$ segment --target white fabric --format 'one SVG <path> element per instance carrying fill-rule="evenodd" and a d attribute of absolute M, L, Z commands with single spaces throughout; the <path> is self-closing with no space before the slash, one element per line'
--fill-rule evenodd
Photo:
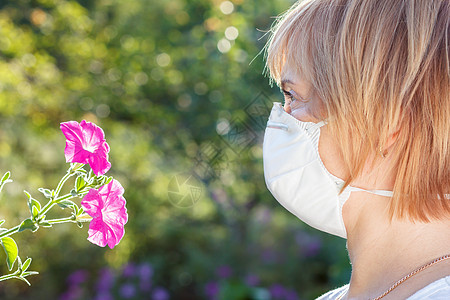
<path fill-rule="evenodd" d="M 339 192 L 345 181 L 328 172 L 321 159 L 318 150 L 320 131 L 325 122 L 314 123 L 300 121 L 284 111 L 281 103 L 275 101 L 268 121 L 264 137 L 263 150 L 264 175 L 267 188 L 281 205 L 308 225 L 325 232 L 345 238 L 347 235 L 342 215 L 342 207 L 352 191 L 363 191 L 385 196 L 392 197 L 392 191 L 376 190 L 365 190 L 349 185 L 339 196 Z"/>
<path fill-rule="evenodd" d="M 421 289 L 416 292 L 412 295 L 405 299 L 407 300 L 450 300 L 450 276 L 446 276 L 433 282 Z M 348 289 L 349 285 L 348 284 L 341 287 L 328 292 L 315 300 L 336 300 L 340 296 L 346 293 Z"/>

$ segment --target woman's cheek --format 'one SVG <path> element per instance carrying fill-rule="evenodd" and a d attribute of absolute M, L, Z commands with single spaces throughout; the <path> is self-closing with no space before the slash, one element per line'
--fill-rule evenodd
<path fill-rule="evenodd" d="M 289 113 L 297 119 L 304 122 L 318 122 L 318 120 L 309 114 L 308 109 L 305 107 L 295 107 L 291 106 L 291 113 Z"/>

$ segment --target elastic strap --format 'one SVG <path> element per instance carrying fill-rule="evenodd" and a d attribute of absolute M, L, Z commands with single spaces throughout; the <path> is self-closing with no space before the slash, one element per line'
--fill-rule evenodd
<path fill-rule="evenodd" d="M 349 186 L 349 189 L 352 191 L 362 191 L 367 192 L 378 195 L 388 197 L 393 197 L 393 191 L 383 190 L 367 190 L 352 186 Z"/>
<path fill-rule="evenodd" d="M 277 122 L 269 121 L 267 123 L 267 127 L 272 128 L 280 129 L 285 130 L 287 131 L 289 127 L 286 124 Z"/>
<path fill-rule="evenodd" d="M 320 128 L 321 127 L 327 124 L 327 122 L 325 121 L 321 121 L 317 123 L 316 122 L 315 126 Z"/>

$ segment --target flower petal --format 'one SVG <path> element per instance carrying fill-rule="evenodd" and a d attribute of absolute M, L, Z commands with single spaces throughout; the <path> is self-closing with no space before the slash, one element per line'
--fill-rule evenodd
<path fill-rule="evenodd" d="M 90 223 L 88 233 L 89 234 L 88 239 L 91 242 L 99 246 L 104 247 L 106 246 L 108 237 L 108 229 L 106 225 L 102 222 L 101 218 L 94 218 Z"/>
<path fill-rule="evenodd" d="M 116 201 L 110 201 L 107 203 L 102 211 L 104 223 L 105 222 L 109 224 L 114 223 L 118 223 L 122 225 L 122 226 L 126 224 L 128 220 L 128 218 L 127 211 L 125 207 L 126 201 L 122 196 L 119 197 L 114 200 Z"/>
<path fill-rule="evenodd" d="M 110 150 L 109 146 L 105 140 L 105 136 L 103 130 L 98 126 L 93 123 L 84 120 L 79 123 L 75 121 L 72 121 L 61 123 L 60 127 L 66 138 L 65 158 L 67 162 L 89 164 L 94 173 L 98 176 L 106 173 L 110 169 L 111 165 L 108 159 L 108 154 Z"/>
<path fill-rule="evenodd" d="M 95 218 L 100 217 L 101 219 L 102 213 L 101 211 L 104 205 L 103 199 L 99 196 L 99 194 L 98 190 L 94 189 L 90 189 L 88 193 L 86 194 L 81 202 L 81 206 L 83 207 L 84 211 L 92 217 Z"/>
<path fill-rule="evenodd" d="M 125 232 L 124 227 L 128 220 L 127 208 L 125 207 L 126 201 L 123 196 L 124 190 L 120 183 L 114 179 L 109 183 L 101 187 L 97 190 L 91 189 L 82 201 L 82 206 L 89 215 L 93 217 L 89 227 L 89 235 L 88 240 L 98 245 L 103 247 L 107 244 L 111 249 L 120 242 L 123 237 Z"/>
<path fill-rule="evenodd" d="M 106 185 L 102 186 L 99 190 L 99 194 L 105 195 L 108 200 L 105 201 L 108 202 L 108 203 L 118 197 L 122 196 L 124 192 L 124 189 L 118 180 L 113 179 L 111 182 Z"/>
<path fill-rule="evenodd" d="M 83 138 L 83 134 L 80 125 L 75 121 L 65 122 L 60 124 L 61 129 L 66 138 L 66 145 L 64 153 L 65 153 L 66 162 L 81 163 L 85 164 L 88 163 L 89 152 L 84 149 L 82 140 Z"/>
<path fill-rule="evenodd" d="M 111 164 L 108 160 L 108 155 L 106 151 L 105 150 L 107 147 L 109 150 L 109 146 L 103 146 L 108 144 L 105 141 L 96 151 L 89 156 L 88 162 L 93 171 L 95 175 L 99 176 L 104 174 L 111 168 Z"/>
<path fill-rule="evenodd" d="M 103 130 L 98 126 L 91 122 L 87 122 L 83 119 L 80 124 L 81 130 L 82 128 L 83 140 L 83 144 L 86 148 L 85 147 L 86 150 L 91 149 L 96 149 L 101 146 L 101 145 L 105 140 L 105 136 Z M 95 151 L 90 151 L 93 152 Z"/>
<path fill-rule="evenodd" d="M 117 223 L 115 224 L 111 224 L 108 229 L 109 229 L 109 237 L 107 242 L 109 247 L 112 249 L 118 244 L 124 235 L 125 232 L 124 227 L 123 225 Z"/>

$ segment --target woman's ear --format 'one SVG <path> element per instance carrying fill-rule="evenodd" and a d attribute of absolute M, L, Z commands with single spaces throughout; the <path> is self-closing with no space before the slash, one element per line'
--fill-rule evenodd
<path fill-rule="evenodd" d="M 396 130 L 392 133 L 390 133 L 386 145 L 380 149 L 380 153 L 383 158 L 389 153 L 389 150 L 394 144 L 397 140 L 400 130 L 399 126 L 397 126 Z"/>

